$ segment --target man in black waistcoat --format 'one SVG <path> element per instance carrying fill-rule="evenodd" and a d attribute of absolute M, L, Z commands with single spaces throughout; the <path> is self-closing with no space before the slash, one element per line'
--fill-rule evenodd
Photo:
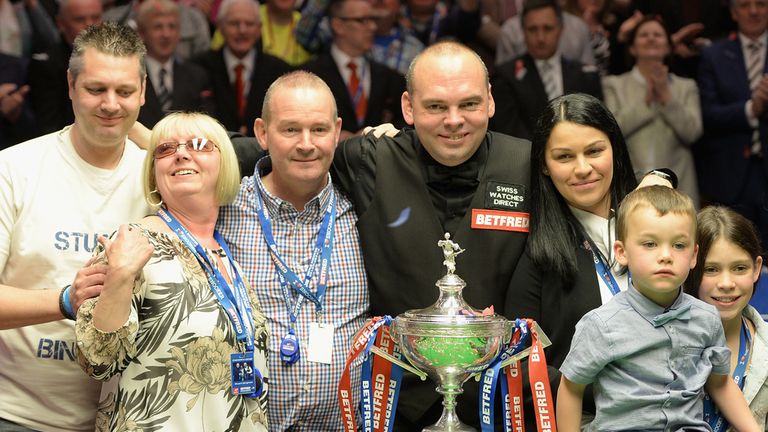
<path fill-rule="evenodd" d="M 468 283 L 462 294 L 469 304 L 480 309 L 493 305 L 496 312 L 502 314 L 508 285 L 525 244 L 528 228 L 529 153 L 530 142 L 487 131 L 489 119 L 496 111 L 490 88 L 487 70 L 477 54 L 460 44 L 445 41 L 431 46 L 414 59 L 407 76 L 407 91 L 400 97 L 404 119 L 412 128 L 407 128 L 394 137 L 375 138 L 370 134 L 340 142 L 331 171 L 335 182 L 347 192 L 359 216 L 358 226 L 369 282 L 372 315 L 397 315 L 411 309 L 428 307 L 437 299 L 436 281 L 447 272 L 437 243 L 447 231 L 465 251 L 457 260 L 457 274 Z M 405 373 L 396 416 L 395 431 L 415 431 L 437 421 L 442 408 L 434 383 L 420 381 L 413 375 Z M 477 384 L 472 380 L 464 385 L 465 393 L 459 400 L 459 417 L 466 423 L 478 426 Z"/>

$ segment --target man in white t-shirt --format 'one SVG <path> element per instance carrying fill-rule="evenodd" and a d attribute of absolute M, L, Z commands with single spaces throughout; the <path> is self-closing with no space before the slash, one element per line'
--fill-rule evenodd
<path fill-rule="evenodd" d="M 73 125 L 0 152 L 0 284 L 14 286 L 17 290 L 0 285 L 0 328 L 51 321 L 58 318 L 50 292 L 40 290 L 67 285 L 90 257 L 100 235 L 107 235 L 123 223 L 141 218 L 149 212 L 141 192 L 140 175 L 144 152 L 127 139 L 127 133 L 135 122 L 145 94 L 144 46 L 137 34 L 125 27 L 110 23 L 88 28 L 75 39 L 68 72 L 69 93 L 75 116 Z M 0 332 L 0 431 L 93 431 L 101 383 L 93 380 L 82 372 L 76 362 L 73 321 L 60 320 Z M 22 290 L 29 290 L 28 305 L 40 300 L 39 308 L 4 309 L 3 300 L 24 298 Z M 82 293 L 66 297 L 78 305 Z"/>

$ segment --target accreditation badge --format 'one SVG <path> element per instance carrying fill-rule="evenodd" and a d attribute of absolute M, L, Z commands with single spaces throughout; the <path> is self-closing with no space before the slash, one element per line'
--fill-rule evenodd
<path fill-rule="evenodd" d="M 259 397 L 263 392 L 263 379 L 261 373 L 255 366 L 254 359 L 254 355 L 252 351 L 242 353 L 232 353 L 230 357 L 231 366 L 232 390 L 232 395 L 240 395 L 248 397 Z"/>
<path fill-rule="evenodd" d="M 309 343 L 307 348 L 308 354 L 307 360 L 313 362 L 321 363 L 330 365 L 332 362 L 332 357 L 334 328 L 332 324 L 323 324 L 316 322 L 310 322 Z"/>

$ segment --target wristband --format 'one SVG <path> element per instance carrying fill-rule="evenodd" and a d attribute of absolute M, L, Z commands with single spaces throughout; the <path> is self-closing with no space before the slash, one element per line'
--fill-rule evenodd
<path fill-rule="evenodd" d="M 645 175 L 654 175 L 664 179 L 670 182 L 673 189 L 677 189 L 678 183 L 678 179 L 675 173 L 671 169 L 665 168 L 659 168 L 648 171 Z"/>
<path fill-rule="evenodd" d="M 72 305 L 70 300 L 69 291 L 71 285 L 66 285 L 62 290 L 59 297 L 59 305 L 60 311 L 64 317 L 70 320 L 75 320 L 75 317 Z"/>

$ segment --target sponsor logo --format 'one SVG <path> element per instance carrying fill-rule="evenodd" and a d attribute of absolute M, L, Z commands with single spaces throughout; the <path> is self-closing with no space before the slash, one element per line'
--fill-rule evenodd
<path fill-rule="evenodd" d="M 529 213 L 525 212 L 514 212 L 493 210 L 481 209 L 472 209 L 471 227 L 474 229 L 495 230 L 504 231 L 529 232 Z"/>

